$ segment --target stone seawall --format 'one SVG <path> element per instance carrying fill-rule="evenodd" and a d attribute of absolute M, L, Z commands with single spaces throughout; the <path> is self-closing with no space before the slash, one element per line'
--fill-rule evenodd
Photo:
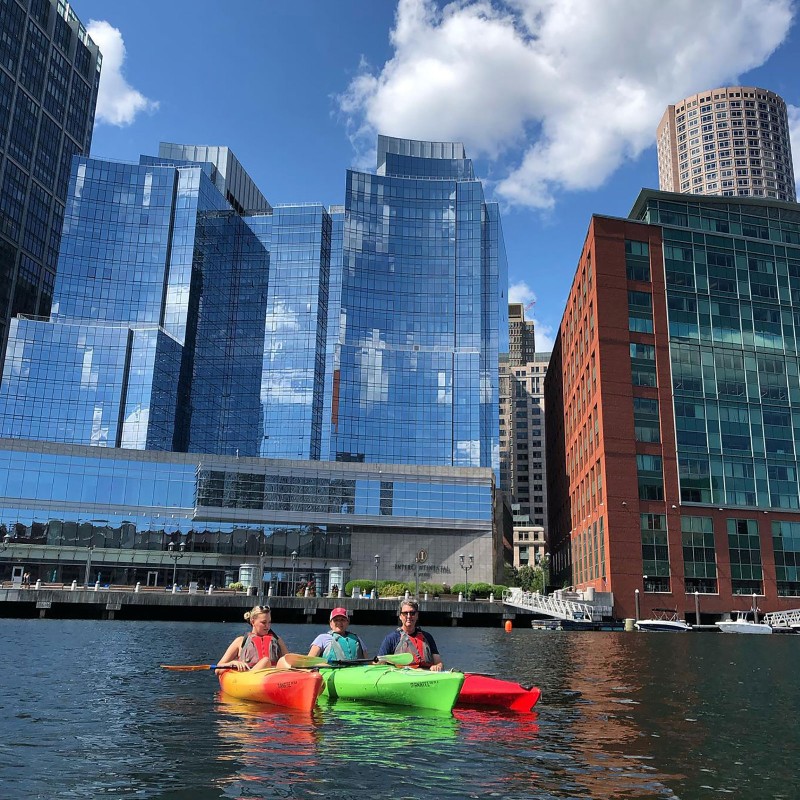
<path fill-rule="evenodd" d="M 340 606 L 347 607 L 356 623 L 390 625 L 396 620 L 400 597 L 379 600 L 323 597 L 259 597 L 242 592 L 216 591 L 211 594 L 143 588 L 136 592 L 133 587 L 85 588 L 56 587 L 44 585 L 39 588 L 0 588 L 0 617 L 77 618 L 131 620 L 241 621 L 245 611 L 259 603 L 270 605 L 275 623 L 327 623 L 332 608 Z M 505 606 L 499 601 L 460 601 L 453 599 L 420 599 L 423 624 L 430 626 L 502 627 L 507 620 L 529 627 L 532 616 Z"/>

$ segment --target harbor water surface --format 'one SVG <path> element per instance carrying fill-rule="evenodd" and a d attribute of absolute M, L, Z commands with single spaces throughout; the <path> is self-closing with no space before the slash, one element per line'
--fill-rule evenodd
<path fill-rule="evenodd" d="M 799 796 L 795 751 L 798 738 L 800 635 L 757 637 L 715 634 L 592 633 L 432 627 L 447 667 L 490 673 L 540 686 L 544 694 L 533 715 L 462 709 L 447 715 L 323 700 L 310 715 L 225 699 L 212 672 L 171 673 L 158 664 L 213 663 L 244 626 L 231 623 L 134 622 L 0 619 L 3 670 L 0 676 L 0 796 L 26 798 L 170 798 L 188 800 L 255 798 L 498 798 L 793 798 Z M 292 650 L 305 653 L 319 626 L 275 625 Z M 374 654 L 386 629 L 353 624 Z"/>

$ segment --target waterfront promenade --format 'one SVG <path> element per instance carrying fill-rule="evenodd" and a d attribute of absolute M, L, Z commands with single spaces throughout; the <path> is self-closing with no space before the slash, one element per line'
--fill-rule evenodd
<path fill-rule="evenodd" d="M 245 611 L 257 603 L 268 603 L 273 611 L 273 619 L 279 623 L 327 622 L 332 608 L 342 606 L 348 608 L 353 618 L 361 624 L 389 625 L 395 621 L 399 598 L 372 599 L 362 598 L 259 596 L 241 591 L 221 590 L 189 592 L 186 588 L 173 592 L 171 587 L 93 586 L 89 587 L 42 583 L 24 587 L 5 582 L 0 585 L 0 617 L 144 620 L 240 621 Z M 426 599 L 420 598 L 424 623 L 429 626 L 459 626 L 502 627 L 507 620 L 529 627 L 533 616 L 505 606 L 498 600 L 460 601 L 456 598 Z"/>

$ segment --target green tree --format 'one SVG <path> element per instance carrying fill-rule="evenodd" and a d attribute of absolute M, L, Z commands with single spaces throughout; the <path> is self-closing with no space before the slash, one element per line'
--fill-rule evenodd
<path fill-rule="evenodd" d="M 537 566 L 521 566 L 517 572 L 517 583 L 524 591 L 533 592 L 543 592 L 544 584 L 544 573 L 541 567 Z"/>

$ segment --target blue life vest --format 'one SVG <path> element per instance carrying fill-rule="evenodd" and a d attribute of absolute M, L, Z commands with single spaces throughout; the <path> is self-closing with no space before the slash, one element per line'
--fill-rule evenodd
<path fill-rule="evenodd" d="M 322 655 L 330 662 L 335 661 L 351 661 L 360 659 L 365 657 L 359 638 L 354 634 L 347 632 L 346 634 L 332 633 L 330 641 L 324 650 Z"/>

